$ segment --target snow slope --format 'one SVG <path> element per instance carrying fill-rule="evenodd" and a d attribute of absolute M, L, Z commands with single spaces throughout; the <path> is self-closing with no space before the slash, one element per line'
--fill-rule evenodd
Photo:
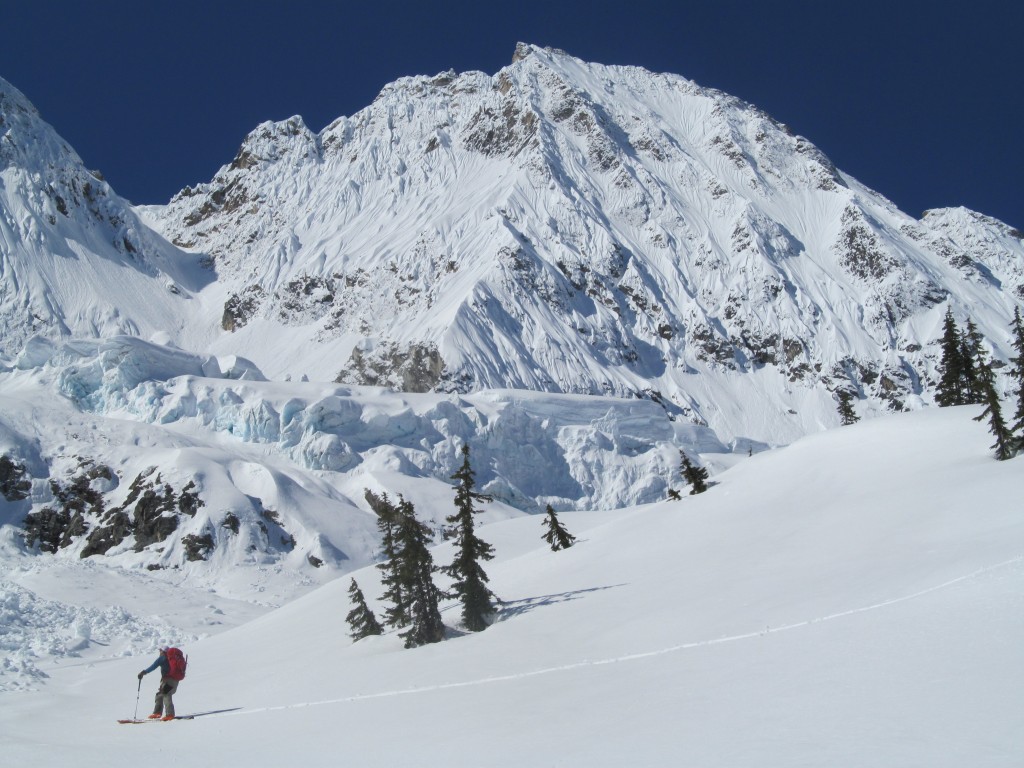
<path fill-rule="evenodd" d="M 119 727 L 113 720 L 133 714 L 137 671 L 149 662 L 155 642 L 140 636 L 126 661 L 90 649 L 45 667 L 49 678 L 39 691 L 0 693 L 0 746 L 15 765 L 132 766 L 186 760 L 192 765 L 703 766 L 1015 766 L 1024 761 L 1021 648 L 1024 641 L 1024 521 L 1019 502 L 1024 460 L 992 461 L 984 426 L 971 420 L 976 408 L 956 408 L 885 417 L 815 435 L 788 447 L 739 461 L 705 495 L 638 507 L 565 513 L 561 518 L 580 541 L 565 552 L 548 552 L 535 516 L 492 522 L 479 529 L 498 554 L 487 570 L 504 605 L 496 623 L 480 635 L 459 634 L 451 606 L 444 611 L 451 637 L 441 644 L 406 651 L 393 633 L 352 644 L 346 637 L 346 576 L 274 611 L 189 645 L 190 673 L 176 697 L 179 712 L 214 712 L 189 722 Z M 114 604 L 137 583 L 132 573 L 112 571 L 125 580 L 67 600 L 89 606 Z M 374 568 L 353 573 L 369 599 L 380 593 Z M 205 596 L 194 596 L 192 624 L 210 612 Z M 138 711 L 144 712 L 154 681 L 147 678 Z M 449 552 L 442 545 L 434 555 L 443 564 Z"/>
<path fill-rule="evenodd" d="M 204 337 L 195 296 L 215 278 L 205 259 L 172 246 L 142 222 L 130 204 L 115 193 L 98 172 L 87 170 L 76 153 L 39 114 L 33 105 L 15 87 L 0 77 L 0 357 L 13 357 L 34 334 L 51 337 L 86 336 L 96 338 L 125 332 L 147 338 Z"/>

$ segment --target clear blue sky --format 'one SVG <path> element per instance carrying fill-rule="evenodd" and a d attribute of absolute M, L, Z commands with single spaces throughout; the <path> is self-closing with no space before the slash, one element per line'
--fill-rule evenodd
<path fill-rule="evenodd" d="M 137 203 L 162 203 L 184 186 L 206 181 L 233 157 L 244 136 L 261 121 L 301 114 L 314 131 L 369 104 L 384 85 L 400 76 L 455 70 L 493 73 L 509 63 L 517 41 L 561 48 L 582 59 L 676 73 L 751 101 L 816 144 L 840 167 L 916 216 L 930 207 L 964 205 L 1024 228 L 1024 44 L 1024 4 L 1017 0 L 956 2 L 945 0 L 776 0 L 577 1 L 373 2 L 134 0 L 5 0 L 0 7 L 0 74 L 24 93 L 91 168 L 100 169 L 117 192 Z"/>

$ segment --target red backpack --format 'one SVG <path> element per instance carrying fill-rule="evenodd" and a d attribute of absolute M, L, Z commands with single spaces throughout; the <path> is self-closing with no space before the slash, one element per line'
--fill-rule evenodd
<path fill-rule="evenodd" d="M 179 648 L 167 648 L 166 654 L 168 662 L 168 671 L 167 676 L 175 680 L 180 681 L 184 679 L 187 665 L 187 659 Z"/>

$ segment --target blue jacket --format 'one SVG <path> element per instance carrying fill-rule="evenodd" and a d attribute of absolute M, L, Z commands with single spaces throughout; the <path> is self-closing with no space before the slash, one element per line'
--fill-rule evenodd
<path fill-rule="evenodd" d="M 158 657 L 147 669 L 143 670 L 144 675 L 155 670 L 159 666 L 161 669 L 161 676 L 166 677 L 169 672 L 169 662 L 166 653 L 161 652 Z"/>

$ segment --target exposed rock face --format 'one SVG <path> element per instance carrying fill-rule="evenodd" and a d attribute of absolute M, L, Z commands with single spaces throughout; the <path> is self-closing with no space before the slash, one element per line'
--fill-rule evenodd
<path fill-rule="evenodd" d="M 214 537 L 208 532 L 201 535 L 193 534 L 189 534 L 182 538 L 182 543 L 185 549 L 186 557 L 188 561 L 193 562 L 201 560 L 206 560 L 215 547 Z"/>
<path fill-rule="evenodd" d="M 531 111 L 522 110 L 514 98 L 508 98 L 494 108 L 487 106 L 480 107 L 465 128 L 461 138 L 466 148 L 489 157 L 504 157 L 513 158 L 532 141 L 537 132 L 538 122 L 536 114 Z"/>
<path fill-rule="evenodd" d="M 0 493 L 9 502 L 21 501 L 28 498 L 31 487 L 31 481 L 24 466 L 6 455 L 1 455 L 0 460 Z"/>
<path fill-rule="evenodd" d="M 70 545 L 79 536 L 85 533 L 86 527 L 82 513 L 62 508 L 45 507 L 41 510 L 29 514 L 24 521 L 25 539 L 29 547 L 38 545 L 41 552 L 53 553 Z"/>
<path fill-rule="evenodd" d="M 432 392 L 441 380 L 444 372 L 444 362 L 435 347 L 413 346 L 403 351 L 394 344 L 383 344 L 369 353 L 365 353 L 359 348 L 354 349 L 348 367 L 338 377 L 339 382 L 377 386 L 387 386 L 399 391 L 412 392 Z"/>
<path fill-rule="evenodd" d="M 107 509 L 104 496 L 115 490 L 119 484 L 117 475 L 108 467 L 85 460 L 70 481 L 65 484 L 51 480 L 50 485 L 55 502 L 28 514 L 23 524 L 26 543 L 48 553 L 54 553 L 84 540 L 80 553 L 82 558 L 104 554 L 132 539 L 134 551 L 139 552 L 151 545 L 164 542 L 177 531 L 181 516 L 193 517 L 204 504 L 190 481 L 179 493 L 162 481 L 154 467 L 134 478 L 124 503 Z M 214 547 L 211 539 L 210 546 L 203 550 L 207 552 Z M 195 545 L 189 551 L 201 551 Z"/>
<path fill-rule="evenodd" d="M 100 523 L 89 536 L 87 544 L 81 554 L 82 558 L 104 553 L 120 545 L 129 537 L 134 537 L 134 551 L 141 551 L 152 544 L 166 541 L 179 527 L 179 514 L 193 516 L 202 503 L 188 485 L 177 495 L 171 486 L 162 482 L 155 466 L 137 476 L 131 484 L 127 499 L 119 506 L 112 508 L 105 514 L 101 516 Z"/>
<path fill-rule="evenodd" d="M 109 467 L 92 465 L 90 461 L 83 461 L 80 472 L 68 484 L 62 484 L 54 480 L 50 480 L 50 488 L 53 494 L 55 503 L 27 515 L 24 522 L 25 541 L 30 546 L 38 546 L 41 551 L 51 553 L 69 546 L 86 533 L 90 525 L 87 520 L 103 517 L 104 507 L 102 492 L 95 485 L 96 481 L 112 481 L 115 477 Z"/>
<path fill-rule="evenodd" d="M 200 487 L 194 479 L 169 482 L 155 465 L 139 472 L 124 490 L 116 473 L 108 466 L 79 458 L 65 480 L 48 482 L 53 501 L 33 509 L 20 521 L 26 544 L 42 553 L 57 554 L 65 550 L 82 558 L 142 554 L 145 567 L 154 571 L 212 559 L 221 549 L 232 548 L 254 558 L 276 558 L 290 553 L 300 545 L 295 536 L 286 529 L 287 520 L 275 510 L 265 508 L 260 498 L 235 496 L 236 509 L 210 516 Z M 0 461 L 0 480 L 13 501 L 24 501 L 32 488 L 23 467 L 5 456 Z M 315 539 L 307 542 L 307 553 L 314 548 L 321 554 L 326 546 Z M 343 558 L 342 550 L 334 548 L 333 555 Z M 169 469 L 179 476 L 175 466 Z"/>
<path fill-rule="evenodd" d="M 259 308 L 261 302 L 265 295 L 263 289 L 256 285 L 246 287 L 240 294 L 233 294 L 224 305 L 224 311 L 221 321 L 221 326 L 225 331 L 233 332 L 245 326 Z"/>

